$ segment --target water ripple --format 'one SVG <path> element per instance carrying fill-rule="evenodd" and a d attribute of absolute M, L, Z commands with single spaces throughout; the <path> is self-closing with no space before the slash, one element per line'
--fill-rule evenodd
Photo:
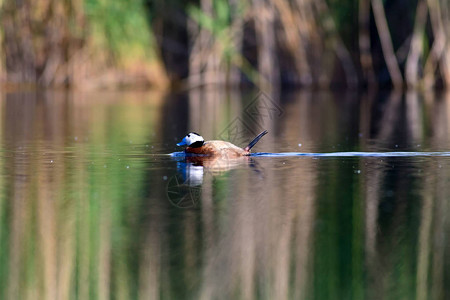
<path fill-rule="evenodd" d="M 319 153 L 310 153 L 292 152 L 272 153 L 262 152 L 250 154 L 252 156 L 265 157 L 294 157 L 298 156 L 315 157 L 450 157 L 450 152 L 341 152 Z"/>

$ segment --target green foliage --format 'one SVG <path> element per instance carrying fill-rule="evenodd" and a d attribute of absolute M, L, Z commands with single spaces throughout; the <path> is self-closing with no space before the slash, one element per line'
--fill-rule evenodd
<path fill-rule="evenodd" d="M 140 58 L 152 58 L 152 47 L 155 47 L 151 31 L 148 24 L 144 1 L 140 0 L 133 0 L 129 1 L 123 0 L 110 1 L 94 0 L 85 0 L 86 14 L 88 18 L 92 35 L 92 39 L 94 39 L 95 43 L 108 50 L 112 53 L 115 58 L 119 60 L 131 57 Z"/>
<path fill-rule="evenodd" d="M 246 9 L 245 1 L 239 1 L 239 4 L 235 7 L 231 6 L 228 0 L 213 0 L 213 10 L 211 15 L 203 11 L 200 7 L 193 5 L 188 5 L 188 15 L 199 24 L 200 27 L 209 31 L 219 49 L 221 57 L 228 62 L 229 62 L 238 55 L 240 55 L 240 49 L 237 49 L 234 41 L 233 22 L 238 19 L 242 19 L 245 13 Z M 237 28 L 237 30 L 242 30 L 242 28 Z"/>

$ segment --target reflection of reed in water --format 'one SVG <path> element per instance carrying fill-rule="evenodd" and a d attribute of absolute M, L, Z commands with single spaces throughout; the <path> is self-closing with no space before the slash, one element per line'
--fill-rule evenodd
<path fill-rule="evenodd" d="M 128 298 L 136 293 L 134 287 L 128 283 L 137 271 L 129 267 L 128 253 L 131 246 L 133 226 L 124 226 L 136 212 L 136 202 L 142 176 L 143 167 L 123 173 L 123 163 L 116 157 L 106 155 L 105 144 L 114 149 L 120 148 L 124 136 L 128 135 L 130 140 L 144 140 L 147 131 L 140 128 L 152 128 L 156 120 L 143 109 L 146 104 L 144 99 L 137 105 L 116 93 L 117 100 L 110 99 L 108 103 L 99 101 L 94 104 L 88 104 L 77 97 L 73 102 L 65 93 L 55 93 L 25 94 L 8 94 L 0 107 L 3 117 L 1 127 L 2 144 L 12 159 L 1 157 L 2 165 L 9 175 L 0 178 L 0 215 L 9 217 L 1 217 L 0 242 L 1 259 L 8 263 L 1 264 L 0 298 L 9 299 L 24 299 L 28 297 L 38 297 L 47 299 L 92 298 L 109 298 L 113 294 L 119 298 Z M 116 117 L 129 115 L 122 119 Z"/>
<path fill-rule="evenodd" d="M 449 209 L 449 202 L 448 197 L 449 191 L 447 182 L 450 175 L 446 169 L 447 164 L 444 159 L 437 159 L 435 163 L 429 165 L 430 172 L 435 174 L 434 180 L 430 179 L 426 180 L 423 192 L 422 208 L 419 235 L 417 262 L 417 295 L 418 299 L 424 299 L 429 295 L 434 299 L 445 298 L 445 248 L 442 243 L 442 238 L 448 230 L 448 222 L 447 217 Z M 425 95 L 425 112 L 430 116 L 429 120 L 430 124 L 426 124 L 431 130 L 430 144 L 437 149 L 446 149 L 449 144 L 450 123 L 448 118 L 450 111 L 449 109 L 450 93 L 438 95 L 431 94 Z"/>
<path fill-rule="evenodd" d="M 308 185 L 308 165 L 299 169 L 293 168 L 291 174 L 286 174 L 285 170 L 277 172 L 272 164 L 262 161 L 261 165 L 265 169 L 263 178 L 255 176 L 253 172 L 236 172 L 223 183 L 235 188 L 227 190 L 225 197 L 217 197 L 218 184 L 211 185 L 209 193 L 202 194 L 202 214 L 203 226 L 206 230 L 205 234 L 203 275 L 201 280 L 200 299 L 240 297 L 247 299 L 258 298 L 258 294 L 269 298 L 286 299 L 293 292 L 304 298 L 305 294 L 306 272 L 308 268 L 308 254 L 310 253 L 311 205 L 313 198 L 305 195 L 309 189 L 314 189 L 314 185 Z M 215 206 L 218 201 L 225 203 L 226 211 Z M 302 176 L 303 169 L 305 184 L 298 185 L 298 181 Z M 219 225 L 216 220 L 222 220 Z"/>
<path fill-rule="evenodd" d="M 444 248 L 440 242 L 447 226 L 443 217 L 448 210 L 446 196 L 449 192 L 444 183 L 448 177 L 445 173 L 446 160 L 441 157 L 418 164 L 420 173 L 412 174 L 406 167 L 395 161 L 385 161 L 381 162 L 377 159 L 366 160 L 363 167 L 366 175 L 363 185 L 366 201 L 366 259 L 369 275 L 369 290 L 375 297 L 384 297 L 391 295 L 393 285 L 400 289 L 402 294 L 421 299 L 430 298 L 443 298 L 444 273 L 442 267 L 444 263 Z M 415 92 L 407 92 L 404 102 L 400 94 L 391 94 L 381 120 L 378 124 L 374 140 L 382 145 L 399 145 L 417 148 L 430 147 L 437 150 L 446 149 L 448 145 L 448 99 L 428 95 L 424 98 Z M 400 141 L 394 131 L 400 130 L 405 133 Z M 410 214 L 415 205 L 419 207 L 419 215 Z M 392 198 L 387 198 L 383 191 L 393 190 Z M 392 213 L 387 213 L 383 208 L 391 204 Z M 411 170 L 417 172 L 414 161 L 410 162 Z M 405 222 L 409 222 L 410 226 L 405 228 Z M 371 118 L 363 118 L 368 122 Z M 367 133 L 374 130 L 369 128 Z M 400 266 L 403 270 L 399 273 Z"/>
<path fill-rule="evenodd" d="M 267 298 L 286 299 L 292 295 L 304 298 L 306 294 L 307 272 L 309 268 L 308 257 L 311 249 L 310 236 L 313 213 L 314 174 L 308 161 L 297 168 L 291 168 L 287 171 L 277 171 L 272 162 L 257 159 L 257 163 L 263 171 L 263 176 L 258 176 L 250 168 L 243 172 L 242 168 L 232 171 L 232 175 L 213 180 L 210 176 L 203 184 L 201 204 L 202 226 L 205 231 L 203 237 L 203 262 L 199 299 L 232 298 L 254 299 L 262 296 Z M 277 127 L 279 122 L 290 122 L 289 128 L 301 130 L 293 134 L 298 134 L 301 140 L 310 128 L 298 126 L 298 122 L 303 119 L 297 113 L 308 115 L 308 110 L 299 110 L 295 108 L 288 110 L 296 113 L 285 118 L 268 118 L 266 114 L 260 116 L 265 119 L 259 121 L 271 131 Z M 200 107 L 193 104 L 190 109 L 195 113 L 218 116 L 213 122 L 201 124 L 198 130 L 207 132 L 208 128 L 217 128 L 223 118 L 220 113 L 220 106 L 212 107 L 206 111 L 204 104 Z M 273 150 L 273 137 L 269 136 L 261 141 L 260 147 L 269 150 Z M 191 103 L 202 103 L 201 93 L 192 94 Z M 230 121 L 242 115 L 238 111 L 229 116 Z M 221 208 L 216 205 L 223 203 Z M 192 120 L 198 120 L 199 115 Z"/>
<path fill-rule="evenodd" d="M 257 176 L 253 170 L 242 165 L 202 178 L 199 206 L 182 209 L 173 206 L 167 201 L 165 176 L 170 179 L 175 170 L 169 168 L 151 169 L 146 158 L 134 161 L 139 167 L 124 172 L 124 157 L 113 155 L 125 140 L 147 140 L 147 129 L 154 130 L 161 112 L 127 100 L 109 103 L 65 100 L 56 101 L 46 94 L 41 102 L 30 96 L 17 97 L 9 95 L 0 107 L 2 119 L 0 135 L 7 151 L 0 156 L 3 173 L 0 177 L 0 256 L 4 263 L 0 264 L 0 298 L 18 299 L 39 295 L 48 298 L 172 298 L 308 299 L 343 295 L 381 297 L 396 295 L 445 297 L 445 248 L 442 243 L 447 233 L 448 192 L 445 157 L 421 162 L 422 172 L 431 176 L 424 179 L 409 169 L 395 170 L 399 165 L 387 159 L 360 158 L 356 161 L 310 158 L 256 159 L 265 176 Z M 327 149 L 355 132 L 355 125 L 364 137 L 371 136 L 369 145 L 361 143 L 362 149 L 395 144 L 395 129 L 407 133 L 403 143 L 429 145 L 434 148 L 448 148 L 448 98 L 422 101 L 421 97 L 407 96 L 407 104 L 395 94 L 385 105 L 393 112 L 382 113 L 380 119 L 374 119 L 375 103 L 353 101 L 351 96 L 338 100 L 328 94 L 302 92 L 283 105 L 284 116 L 271 122 L 268 128 L 275 136 L 268 136 L 258 146 L 269 151 L 302 143 L 306 149 L 311 139 Z M 212 137 L 243 110 L 234 94 L 235 100 L 213 100 L 204 105 L 201 97 L 193 101 L 190 108 L 202 110 L 200 115 L 192 111 L 192 125 Z M 392 198 L 392 210 L 387 214 L 383 205 Z M 277 134 L 282 135 L 286 145 L 275 145 Z M 350 139 L 350 148 L 359 143 L 359 139 Z M 391 198 L 382 192 L 394 190 Z M 204 114 L 214 117 L 197 120 Z M 353 174 L 353 165 L 362 170 Z M 357 108 L 362 113 L 351 118 Z M 386 169 L 394 163 L 394 171 Z"/>

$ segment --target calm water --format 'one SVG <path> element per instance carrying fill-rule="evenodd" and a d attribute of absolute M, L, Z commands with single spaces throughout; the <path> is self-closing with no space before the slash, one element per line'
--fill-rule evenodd
<path fill-rule="evenodd" d="M 132 92 L 65 93 L 61 92 L 3 93 L 0 102 L 0 299 L 364 299 L 444 299 L 450 297 L 449 221 L 450 199 L 450 94 L 380 93 L 373 95 L 351 93 L 295 92 L 280 95 L 249 92 L 192 90 L 188 93 L 168 95 Z M 171 153 L 181 150 L 174 145 L 189 131 L 199 132 L 207 139 L 225 139 L 244 147 L 262 128 L 270 131 L 253 150 L 268 153 L 292 152 L 287 155 L 262 155 L 236 160 L 205 160 L 192 162 Z"/>

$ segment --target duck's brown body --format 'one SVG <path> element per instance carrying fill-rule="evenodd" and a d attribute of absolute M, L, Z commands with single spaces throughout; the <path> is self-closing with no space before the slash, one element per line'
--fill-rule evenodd
<path fill-rule="evenodd" d="M 218 140 L 214 140 L 210 141 L 206 141 L 202 146 L 198 147 L 187 147 L 185 150 L 186 153 L 197 154 L 211 156 L 222 156 L 231 158 L 236 157 L 246 156 L 250 155 L 250 151 L 240 148 L 229 142 Z"/>

